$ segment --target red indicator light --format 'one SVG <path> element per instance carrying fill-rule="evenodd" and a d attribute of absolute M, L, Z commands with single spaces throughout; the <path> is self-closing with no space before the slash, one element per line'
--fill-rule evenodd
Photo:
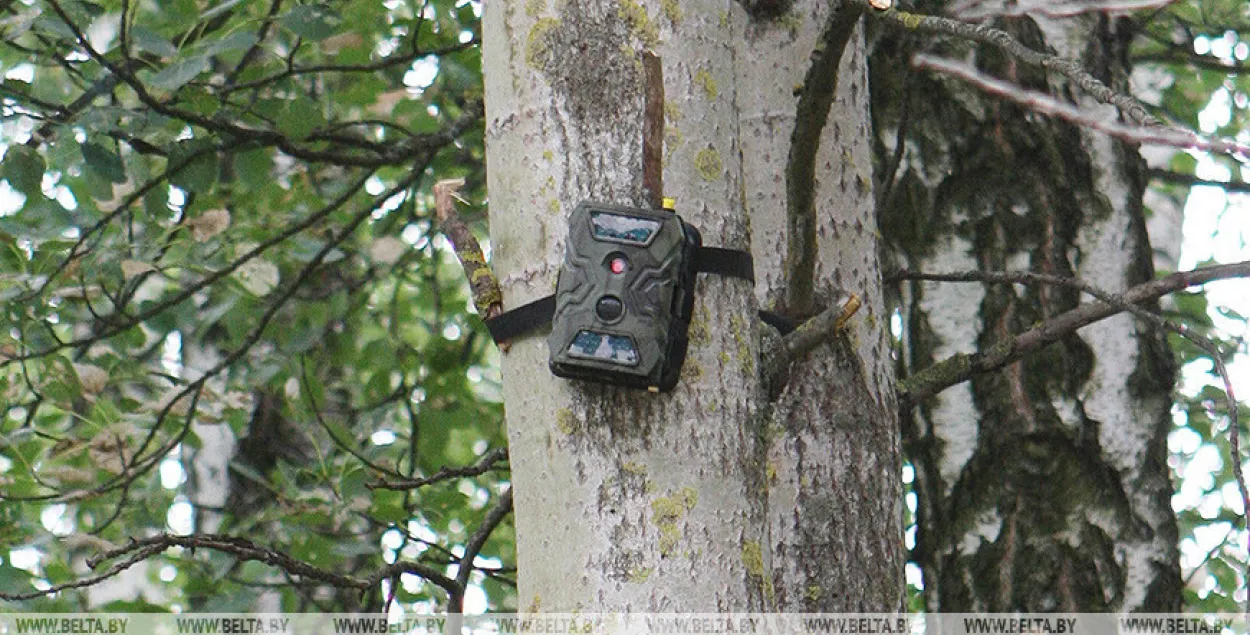
<path fill-rule="evenodd" d="M 620 274 L 624 273 L 627 267 L 626 259 L 618 257 L 611 260 L 609 264 L 609 267 L 612 273 L 616 274 Z"/>

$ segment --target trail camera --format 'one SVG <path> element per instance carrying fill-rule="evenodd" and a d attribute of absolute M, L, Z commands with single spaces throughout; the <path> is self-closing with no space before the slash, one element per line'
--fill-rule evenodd
<path fill-rule="evenodd" d="M 700 233 L 669 209 L 655 210 L 582 202 L 570 215 L 564 260 L 554 293 L 485 321 L 494 341 L 503 343 L 526 334 L 550 322 L 552 329 L 548 338 L 550 370 L 557 376 L 647 389 L 663 392 L 675 387 L 687 352 L 689 325 L 693 311 L 696 274 L 709 273 L 753 281 L 752 259 L 749 252 L 702 246 Z"/>
<path fill-rule="evenodd" d="M 669 210 L 648 210 L 582 202 L 571 214 L 564 261 L 557 283 L 552 329 L 548 339 L 551 371 L 558 376 L 667 391 L 675 387 L 687 349 L 687 337 L 693 306 L 697 254 L 702 242 L 698 231 Z"/>

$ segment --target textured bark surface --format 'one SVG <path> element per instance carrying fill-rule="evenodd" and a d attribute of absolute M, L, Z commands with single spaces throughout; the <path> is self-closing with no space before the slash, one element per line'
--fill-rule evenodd
<path fill-rule="evenodd" d="M 789 384 L 769 415 L 768 457 L 770 529 L 777 611 L 828 611 L 897 610 L 903 605 L 899 523 L 901 516 L 899 443 L 892 385 L 893 375 L 878 260 L 879 237 L 874 216 L 866 61 L 861 20 L 840 60 L 836 98 L 819 136 L 815 192 L 817 250 L 815 300 L 819 309 L 829 306 L 838 291 L 856 292 L 864 303 L 845 336 L 792 367 Z M 740 59 L 740 102 L 747 204 L 751 214 L 759 301 L 773 307 L 783 299 L 784 265 L 788 258 L 785 222 L 787 160 L 796 120 L 796 92 L 812 63 L 807 57 L 783 53 L 791 49 L 814 50 L 836 2 L 796 5 L 781 23 L 752 24 L 745 33 Z"/>
<path fill-rule="evenodd" d="M 546 341 L 539 336 L 515 343 L 503 359 L 504 391 L 515 492 L 521 608 L 553 611 L 582 609 L 652 611 L 767 610 L 811 606 L 892 610 L 901 598 L 901 520 L 897 506 L 898 443 L 880 325 L 858 328 L 852 337 L 811 354 L 778 408 L 767 402 L 760 379 L 761 327 L 752 286 L 739 280 L 700 276 L 689 355 L 676 391 L 660 395 L 555 379 L 546 369 Z M 801 82 L 828 8 L 805 2 L 771 23 L 753 22 L 738 3 L 722 0 L 643 3 L 621 0 L 556 3 L 529 0 L 487 3 L 484 18 L 488 161 L 493 261 L 508 309 L 550 293 L 561 260 L 567 215 L 580 200 L 643 204 L 643 50 L 655 51 L 663 66 L 666 124 L 663 182 L 683 217 L 700 228 L 706 245 L 754 249 L 762 298 L 776 297 L 785 217 L 785 159 L 794 125 L 795 82 Z M 856 36 L 843 66 L 851 69 L 837 97 L 847 119 L 825 131 L 820 165 L 820 286 L 827 293 L 833 274 L 855 259 L 857 283 L 879 279 L 872 210 L 863 42 Z M 842 153 L 859 156 L 858 169 L 850 173 Z M 856 239 L 835 235 L 841 227 L 858 227 Z M 840 239 L 860 251 L 842 254 Z"/>
<path fill-rule="evenodd" d="M 1120 610 L 1179 610 L 1181 596 L 1175 519 L 1171 511 L 1166 445 L 1174 370 L 1164 336 L 1123 315 L 1090 326 L 1031 359 L 953 387 L 917 407 L 903 422 L 908 454 L 916 469 L 919 533 L 915 556 L 923 570 L 929 611 Z M 882 212 L 883 231 L 899 266 L 926 271 L 1030 269 L 1051 274 L 1076 276 L 1114 292 L 1153 276 L 1142 204 L 1144 166 L 1136 150 L 1098 134 L 1072 128 L 976 93 L 952 79 L 904 72 L 907 51 L 928 47 L 945 56 L 973 60 L 983 72 L 1075 100 L 1083 108 L 1106 110 L 1037 70 L 1017 65 L 992 50 L 889 36 L 874 51 L 873 82 L 879 166 L 891 167 L 901 128 L 903 148 L 892 194 Z M 914 372 L 948 356 L 983 348 L 1082 301 L 1078 295 L 1064 289 L 917 283 L 902 287 L 904 366 Z M 998 24 L 1032 47 L 1076 59 L 1108 85 L 1125 87 L 1127 23 L 1090 13 L 1063 21 L 1004 18 Z"/>

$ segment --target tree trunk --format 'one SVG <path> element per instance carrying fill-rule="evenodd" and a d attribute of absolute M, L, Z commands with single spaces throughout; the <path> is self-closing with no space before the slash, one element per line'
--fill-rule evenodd
<path fill-rule="evenodd" d="M 1174 371 L 1164 335 L 1124 314 L 1083 329 L 1038 355 L 951 388 L 914 408 L 903 424 L 908 453 L 916 471 L 919 534 L 914 556 L 923 570 L 927 608 L 932 611 L 1174 611 L 1180 608 L 1181 587 L 1166 449 Z M 879 163 L 890 174 L 899 136 L 905 144 L 881 222 L 897 265 L 922 271 L 1029 270 L 1080 278 L 1112 292 L 1152 278 L 1151 252 L 1143 215 L 1144 165 L 1136 149 L 1091 131 L 1077 129 L 981 94 L 954 79 L 906 71 L 907 58 L 919 48 L 962 59 L 970 53 L 964 45 L 889 36 L 874 51 L 873 87 Z M 973 284 L 907 283 L 901 289 L 904 365 L 911 373 L 954 354 L 981 350 L 1081 302 L 1079 295 L 1067 289 Z M 1128 76 L 1126 49 L 1132 27 L 1126 20 L 1095 13 L 1058 21 L 1003 17 L 995 22 L 1031 47 L 1076 59 L 1107 84 L 1124 90 Z M 1083 109 L 1108 109 L 1039 70 L 1013 63 L 994 48 L 980 48 L 971 53 L 980 71 L 1075 100 Z"/>
<path fill-rule="evenodd" d="M 835 283 L 861 295 L 867 308 L 852 331 L 800 360 L 775 404 L 761 379 L 762 330 L 752 286 L 738 279 L 700 275 L 688 357 L 678 387 L 667 395 L 560 380 L 548 373 L 545 338 L 518 340 L 503 357 L 504 391 L 515 493 L 521 608 L 554 611 L 581 609 L 655 611 L 898 609 L 902 598 L 898 440 L 880 298 L 868 147 L 865 65 L 862 40 L 856 31 L 843 57 L 834 124 L 823 128 L 814 191 L 819 213 L 818 303 L 831 304 Z M 796 123 L 796 84 L 802 85 L 830 10 L 827 3 L 801 2 L 782 18 L 762 22 L 727 0 L 635 4 L 629 0 L 549 4 L 510 0 L 486 5 L 483 28 L 492 257 L 509 309 L 550 293 L 562 259 L 567 214 L 582 200 L 647 206 L 643 177 L 644 50 L 658 55 L 663 74 L 666 122 L 663 180 L 682 217 L 700 228 L 705 244 L 754 251 L 759 299 L 779 297 L 786 243 L 786 158 Z"/>

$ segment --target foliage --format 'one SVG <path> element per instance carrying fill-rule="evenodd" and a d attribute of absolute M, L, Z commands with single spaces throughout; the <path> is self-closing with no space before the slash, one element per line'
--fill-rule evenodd
<path fill-rule="evenodd" d="M 33 549 L 40 559 L 31 572 L 0 552 L 0 592 L 17 593 L 70 581 L 84 573 L 83 557 L 158 532 L 216 531 L 242 536 L 328 571 L 367 577 L 398 557 L 454 572 L 465 545 L 507 482 L 503 463 L 477 477 L 450 477 L 422 487 L 401 483 L 473 462 L 504 443 L 492 344 L 479 334 L 457 263 L 434 226 L 429 186 L 438 178 L 466 176 L 468 199 L 483 201 L 478 4 L 451 0 L 311 3 L 65 1 L 3 3 L 1 62 L 5 151 L 0 189 L 0 502 L 2 544 Z M 377 593 L 328 594 L 289 583 L 280 571 L 221 552 L 169 550 L 148 575 L 174 581 L 149 602 L 195 610 L 243 610 L 259 593 L 277 593 L 285 610 L 381 608 Z M 485 544 L 473 579 L 494 607 L 509 604 L 512 530 L 506 521 Z M 404 576 L 388 583 L 398 602 L 445 601 L 443 591 Z M 220 440 L 225 426 L 237 440 L 228 475 L 196 473 L 197 464 L 232 451 Z M 81 593 L 15 604 L 26 611 L 81 606 Z M 471 208 L 465 219 L 480 224 L 483 210 Z"/>
<path fill-rule="evenodd" d="M 1185 369 L 1186 388 L 1178 390 L 1173 412 L 1175 424 L 1169 443 L 1171 452 L 1170 465 L 1179 494 L 1173 500 L 1181 534 L 1186 607 L 1203 611 L 1242 611 L 1246 584 L 1247 556 L 1241 500 L 1234 482 L 1227 389 L 1216 373 L 1210 353 L 1175 335 L 1170 338 L 1178 364 Z M 1158 100 L 1161 114 L 1192 129 L 1218 135 L 1236 136 L 1250 125 L 1250 76 L 1243 65 L 1250 54 L 1250 16 L 1241 2 L 1222 0 L 1199 0 L 1174 4 L 1144 19 L 1132 53 L 1137 66 L 1164 74 L 1163 89 Z M 1246 319 L 1224 307 L 1210 306 L 1204 293 L 1175 295 L 1167 305 L 1167 316 L 1199 334 L 1215 339 L 1227 361 L 1248 351 L 1243 337 L 1230 337 Z M 1231 157 L 1177 153 L 1169 168 L 1184 175 L 1194 175 L 1200 160 L 1217 163 L 1237 182 L 1244 180 L 1243 166 Z M 1155 185 L 1163 195 L 1183 203 L 1188 188 L 1169 185 L 1166 180 Z"/>

